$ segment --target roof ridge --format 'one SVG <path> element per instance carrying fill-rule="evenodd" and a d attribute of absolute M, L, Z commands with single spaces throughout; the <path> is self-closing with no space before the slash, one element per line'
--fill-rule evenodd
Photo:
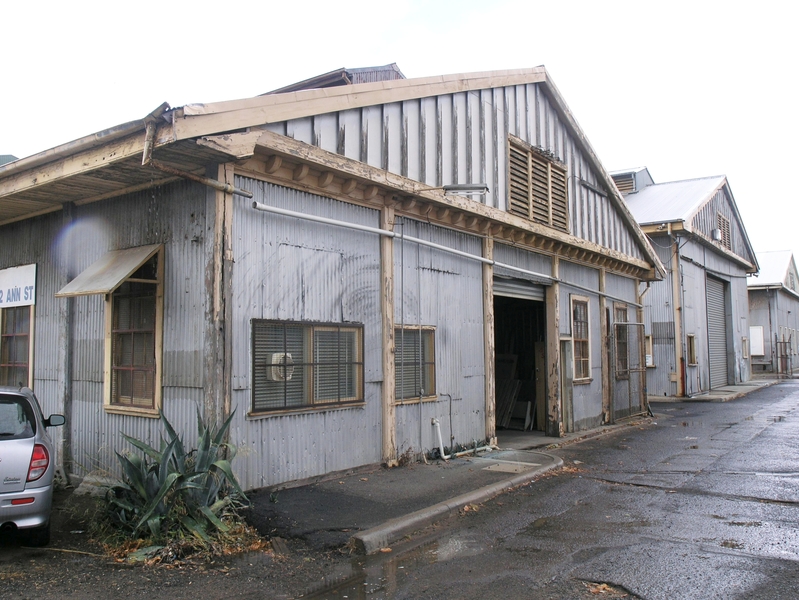
<path fill-rule="evenodd" d="M 722 174 L 721 175 L 705 176 L 701 177 L 697 177 L 685 179 L 669 181 L 651 184 L 654 186 L 657 186 L 671 184 L 681 183 L 695 181 L 717 179 L 722 179 L 726 178 L 726 175 Z M 650 185 L 646 187 L 651 187 Z"/>

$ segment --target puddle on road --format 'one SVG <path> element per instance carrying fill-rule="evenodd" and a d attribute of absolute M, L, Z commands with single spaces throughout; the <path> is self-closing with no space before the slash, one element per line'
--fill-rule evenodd
<path fill-rule="evenodd" d="M 321 584 L 315 586 L 299 597 L 306 598 L 344 598 L 362 600 L 368 598 L 390 598 L 395 594 L 403 578 L 412 574 L 416 568 L 461 557 L 477 556 L 486 550 L 473 537 L 454 536 L 442 538 L 398 553 L 380 553 L 368 556 L 354 557 L 349 566 L 325 579 Z"/>

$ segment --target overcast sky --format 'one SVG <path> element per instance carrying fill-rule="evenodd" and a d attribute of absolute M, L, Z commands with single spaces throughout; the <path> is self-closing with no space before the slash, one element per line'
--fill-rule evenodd
<path fill-rule="evenodd" d="M 141 118 L 165 101 L 172 106 L 253 96 L 330 70 L 397 63 L 406 77 L 545 66 L 608 171 L 646 165 L 657 183 L 726 173 L 755 251 L 799 249 L 799 208 L 794 187 L 799 122 L 797 102 L 797 6 L 790 2 L 653 2 L 498 0 L 392 0 L 213 2 L 64 2 L 16 2 L 3 8 L 0 132 L 0 153 L 23 157 L 124 122 Z"/>

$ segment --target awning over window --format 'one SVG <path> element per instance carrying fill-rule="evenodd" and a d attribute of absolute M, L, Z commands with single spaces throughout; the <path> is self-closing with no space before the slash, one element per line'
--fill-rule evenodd
<path fill-rule="evenodd" d="M 66 297 L 99 294 L 107 294 L 112 292 L 145 263 L 158 251 L 161 245 L 157 244 L 113 251 L 107 253 L 82 272 L 72 281 L 55 294 L 56 297 Z"/>

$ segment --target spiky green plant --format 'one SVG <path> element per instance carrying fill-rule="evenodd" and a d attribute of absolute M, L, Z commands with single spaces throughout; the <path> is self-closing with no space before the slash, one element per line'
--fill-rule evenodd
<path fill-rule="evenodd" d="M 235 447 L 225 442 L 224 438 L 232 418 L 232 413 L 217 430 L 203 420 L 198 409 L 197 413 L 198 447 L 187 452 L 180 437 L 162 412 L 160 418 L 167 437 L 162 436 L 159 450 L 126 434 L 121 435 L 142 454 L 116 452 L 121 465 L 122 479 L 108 490 L 106 498 L 109 517 L 115 527 L 131 537 L 149 537 L 159 540 L 188 533 L 204 543 L 209 543 L 215 537 L 229 531 L 225 520 L 247 501 L 232 471 L 231 462 L 235 456 Z"/>

